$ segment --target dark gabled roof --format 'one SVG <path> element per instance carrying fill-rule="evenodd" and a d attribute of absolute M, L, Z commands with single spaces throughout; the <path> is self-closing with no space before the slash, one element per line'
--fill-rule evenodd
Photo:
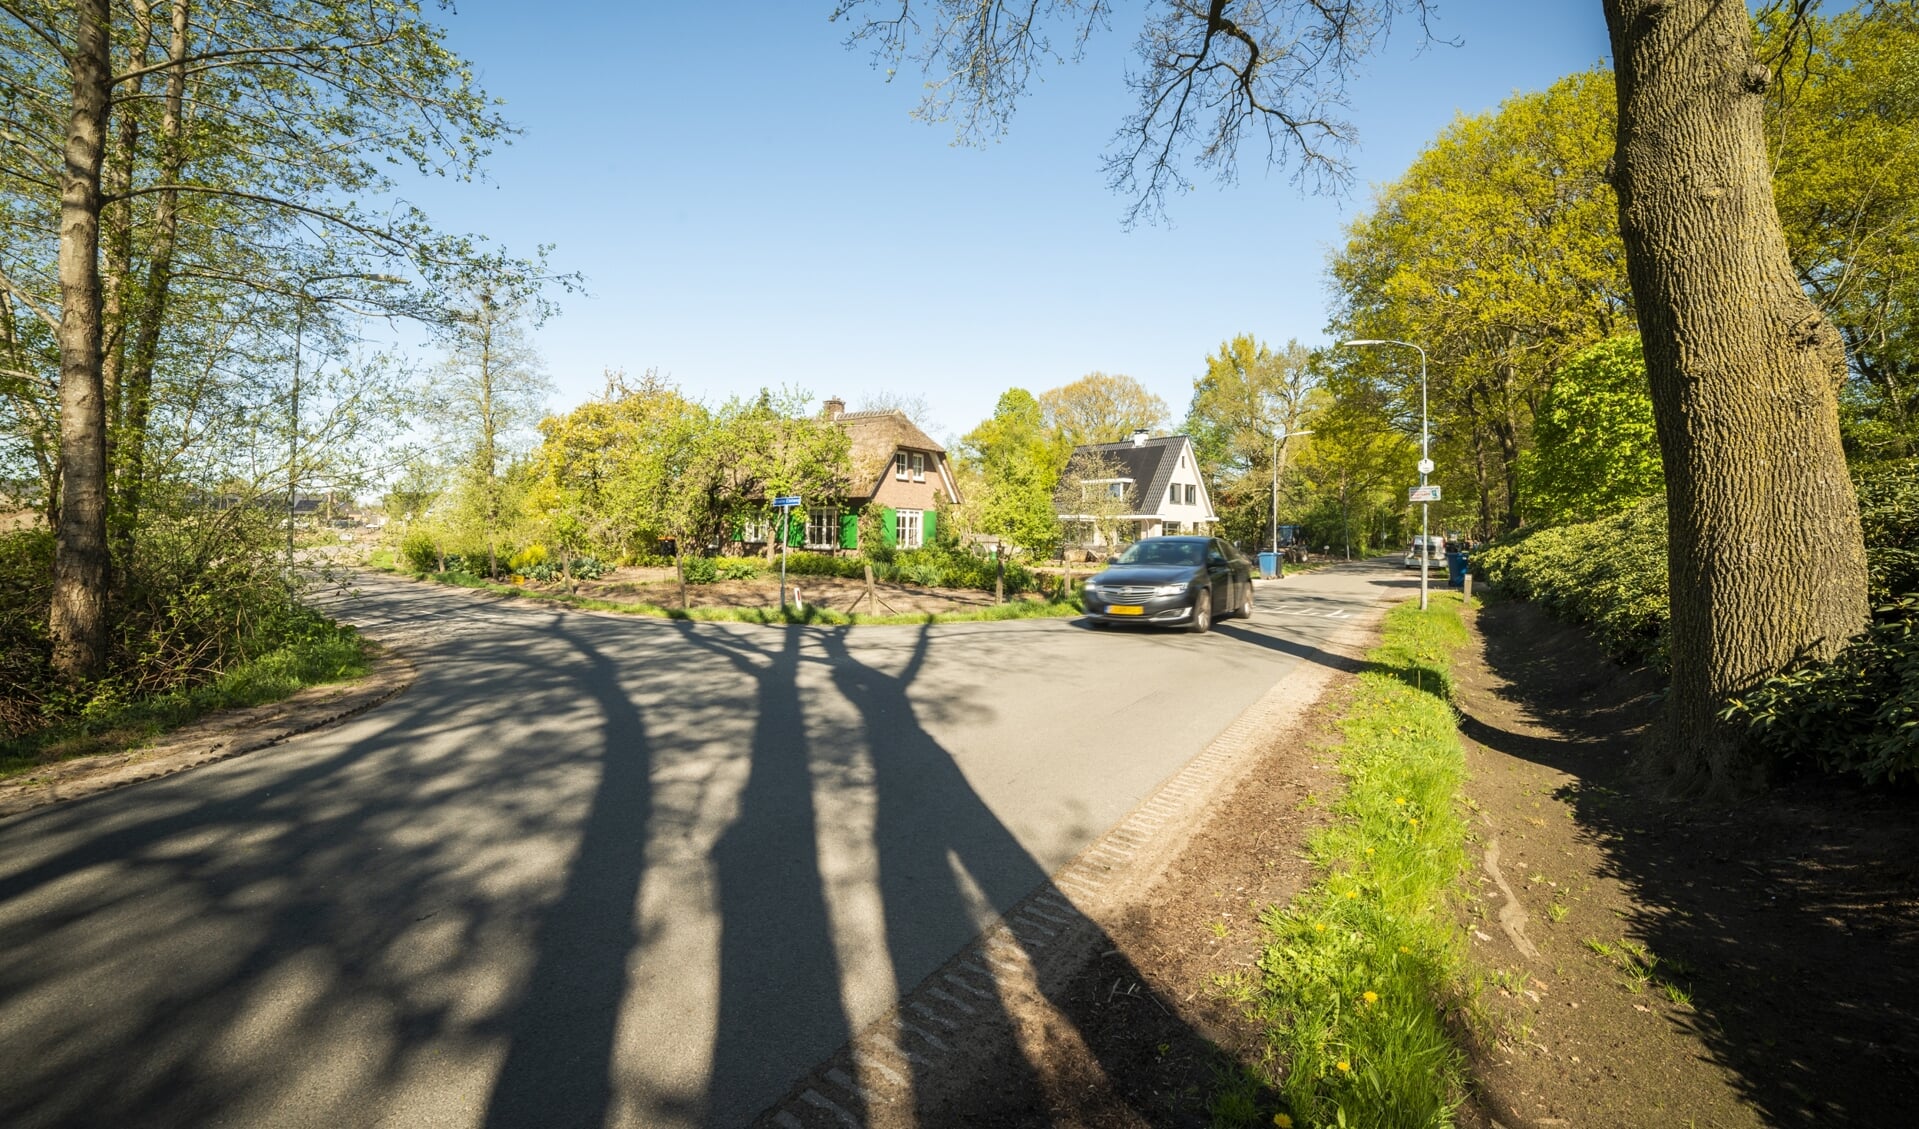
<path fill-rule="evenodd" d="M 1119 468 L 1120 476 L 1134 480 L 1133 513 L 1149 514 L 1158 512 L 1188 436 L 1181 434 L 1148 439 L 1138 445 L 1130 439 L 1114 443 L 1087 445 L 1076 448 L 1068 464 L 1070 468 L 1088 454 L 1097 453 Z"/>

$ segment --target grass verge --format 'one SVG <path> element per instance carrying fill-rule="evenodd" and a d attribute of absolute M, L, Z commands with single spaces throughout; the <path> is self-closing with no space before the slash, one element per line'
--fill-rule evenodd
<path fill-rule="evenodd" d="M 701 607 L 680 610 L 647 603 L 611 601 L 492 582 L 463 573 L 428 573 L 423 578 L 435 582 L 533 600 L 548 601 L 591 610 L 692 621 L 822 625 L 908 625 L 934 623 L 983 622 L 1039 618 L 1061 618 L 1084 613 L 1077 597 L 1066 600 L 1013 600 L 1007 603 L 963 612 L 880 615 L 836 612 L 809 605 L 802 611 L 761 608 Z"/>
<path fill-rule="evenodd" d="M 259 705 L 283 699 L 306 687 L 360 677 L 370 670 L 370 658 L 364 641 L 354 629 L 314 615 L 295 638 L 276 648 L 237 664 L 203 685 L 138 699 L 95 704 L 78 718 L 0 742 L 0 779 L 13 778 L 59 760 L 132 748 L 170 730 L 219 709 Z"/>
<path fill-rule="evenodd" d="M 1437 593 L 1424 613 L 1411 603 L 1391 611 L 1340 725 L 1339 767 L 1349 786 L 1331 810 L 1335 820 L 1309 840 L 1309 852 L 1323 876 L 1286 907 L 1271 907 L 1261 919 L 1268 937 L 1255 974 L 1244 974 L 1221 982 L 1266 1032 L 1266 1056 L 1258 1071 L 1232 1079 L 1214 1099 L 1217 1123 L 1417 1129 L 1449 1125 L 1464 1091 L 1464 1061 L 1449 1032 L 1447 1016 L 1469 1000 L 1465 956 L 1448 900 L 1467 864 L 1464 822 L 1455 807 L 1466 770 L 1451 700 L 1450 653 L 1467 639 L 1456 594 Z M 1285 1108 L 1261 1111 L 1260 1091 L 1278 1091 Z"/>

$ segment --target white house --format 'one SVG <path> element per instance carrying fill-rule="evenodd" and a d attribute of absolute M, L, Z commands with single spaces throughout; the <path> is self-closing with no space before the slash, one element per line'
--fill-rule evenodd
<path fill-rule="evenodd" d="M 1123 539 L 1183 534 L 1209 534 L 1218 520 L 1188 435 L 1151 438 L 1141 429 L 1123 442 L 1077 447 L 1068 463 L 1068 474 L 1081 473 L 1087 460 L 1101 458 L 1116 470 L 1113 478 L 1082 478 L 1083 487 L 1105 486 L 1114 496 L 1128 499 L 1127 511 L 1120 520 Z M 1099 533 L 1089 527 L 1083 532 L 1085 544 L 1102 545 Z M 1062 521 L 1087 523 L 1088 515 L 1060 512 Z"/>

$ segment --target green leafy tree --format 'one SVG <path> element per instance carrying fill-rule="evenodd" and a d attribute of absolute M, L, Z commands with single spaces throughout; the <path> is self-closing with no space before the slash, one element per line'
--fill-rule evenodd
<path fill-rule="evenodd" d="M 301 336 L 302 320 L 327 316 L 312 284 L 362 285 L 356 309 L 431 317 L 435 304 L 426 294 L 376 280 L 400 270 L 443 292 L 482 251 L 473 241 L 442 236 L 416 210 L 390 204 L 393 165 L 431 175 L 469 176 L 508 126 L 412 0 L 272 0 L 263 4 L 219 0 L 22 0 L 0 16 L 0 90 L 6 90 L 0 187 L 9 220 L 0 247 L 7 366 L 33 375 L 3 389 L 10 430 L 40 429 L 19 448 L 38 465 L 48 506 L 58 514 L 49 625 L 55 666 L 71 681 L 100 675 L 113 619 L 109 582 L 115 545 L 125 568 L 157 479 L 149 459 L 173 444 L 153 434 L 156 423 L 207 418 L 211 406 L 223 421 L 224 448 L 202 465 L 260 466 L 264 452 L 245 443 L 263 429 L 237 424 L 262 407 L 255 374 L 285 352 L 274 339 Z M 170 402 L 169 370 L 221 392 L 187 409 Z"/>
<path fill-rule="evenodd" d="M 1849 367 L 1843 420 L 1848 447 L 1869 460 L 1919 453 L 1919 84 L 1912 79 L 1913 59 L 1919 56 L 1919 11 L 1910 3 L 1867 3 L 1826 18 L 1793 19 L 1781 11 L 1762 19 L 1761 56 L 1780 59 L 1781 74 L 1768 99 L 1768 133 L 1774 165 L 1774 191 L 1792 258 L 1804 287 L 1843 336 Z"/>
<path fill-rule="evenodd" d="M 1223 342 L 1216 353 L 1207 355 L 1205 373 L 1196 380 L 1184 428 L 1194 443 L 1196 457 L 1211 481 L 1213 499 L 1227 537 L 1248 544 L 1271 537 L 1273 487 L 1277 476 L 1281 495 L 1290 508 L 1295 499 L 1298 474 L 1293 465 L 1312 438 L 1294 434 L 1308 428 L 1308 418 L 1325 401 L 1312 352 L 1294 339 L 1276 351 L 1246 333 Z"/>
<path fill-rule="evenodd" d="M 1327 408 L 1315 414 L 1313 442 L 1303 451 L 1297 467 L 1309 491 L 1304 518 L 1308 542 L 1361 556 L 1390 540 L 1398 540 L 1406 505 L 1402 484 L 1415 481 L 1414 470 L 1419 445 L 1394 423 L 1389 398 L 1379 386 L 1366 381 L 1335 376 L 1330 382 Z"/>
<path fill-rule="evenodd" d="M 1053 504 L 1055 487 L 1070 450 L 1047 428 L 1040 403 L 1028 392 L 1015 387 L 1000 395 L 994 415 L 961 439 L 961 457 L 977 470 L 981 483 L 976 525 L 978 532 L 1000 538 L 1031 553 L 1046 554 L 1057 544 L 1059 533 Z"/>
<path fill-rule="evenodd" d="M 1613 147 L 1615 93 L 1610 73 L 1599 68 L 1564 78 L 1545 91 L 1514 96 L 1490 113 L 1459 117 L 1383 195 L 1373 211 L 1355 222 L 1331 266 L 1337 301 L 1333 331 L 1344 338 L 1397 338 L 1420 343 L 1429 354 L 1430 413 L 1442 440 L 1435 457 L 1456 490 L 1470 474 L 1482 533 L 1516 526 L 1526 513 L 1519 458 L 1530 442 L 1534 408 L 1560 365 L 1580 348 L 1633 327 L 1615 197 L 1605 177 Z M 1390 392 L 1400 425 L 1417 435 L 1420 400 L 1419 372 L 1399 353 L 1380 350 L 1341 356 L 1345 371 L 1374 379 Z"/>
<path fill-rule="evenodd" d="M 1533 504 L 1545 522 L 1587 521 L 1626 509 L 1642 499 L 1663 493 L 1665 487 L 1640 342 L 1634 335 L 1601 342 L 1576 355 L 1556 376 L 1540 405 L 1535 423 L 1536 445 L 1523 462 L 1524 478 Z"/>
<path fill-rule="evenodd" d="M 552 386 L 524 333 L 524 303 L 484 289 L 476 294 L 471 306 L 454 317 L 447 332 L 448 356 L 429 391 L 429 403 L 447 450 L 455 454 L 460 513 L 471 536 L 484 545 L 489 576 L 498 575 L 498 545 L 504 522 L 514 510 L 507 500 L 506 466 L 524 449 L 524 441 L 539 421 Z"/>
<path fill-rule="evenodd" d="M 1066 447 L 1117 442 L 1128 438 L 1135 430 L 1162 431 L 1168 420 L 1167 405 L 1132 376 L 1094 372 L 1064 386 L 1044 392 L 1038 397 L 1045 425 L 1053 430 Z"/>

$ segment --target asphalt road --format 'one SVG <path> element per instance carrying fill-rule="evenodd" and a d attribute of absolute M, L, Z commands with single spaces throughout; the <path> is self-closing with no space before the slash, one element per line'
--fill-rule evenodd
<path fill-rule="evenodd" d="M 683 623 L 560 612 L 381 578 L 331 601 L 335 614 L 403 641 L 422 668 L 419 683 L 374 713 L 273 749 L 0 824 L 0 1126 L 693 1126 L 741 1124 L 1140 802 L 1278 680 L 1319 656 L 1313 647 L 1361 607 L 1404 592 L 1397 570 L 1352 565 L 1262 588 L 1253 620 L 1222 623 L 1211 636 L 1091 629 L 1075 621 L 826 629 Z"/>

